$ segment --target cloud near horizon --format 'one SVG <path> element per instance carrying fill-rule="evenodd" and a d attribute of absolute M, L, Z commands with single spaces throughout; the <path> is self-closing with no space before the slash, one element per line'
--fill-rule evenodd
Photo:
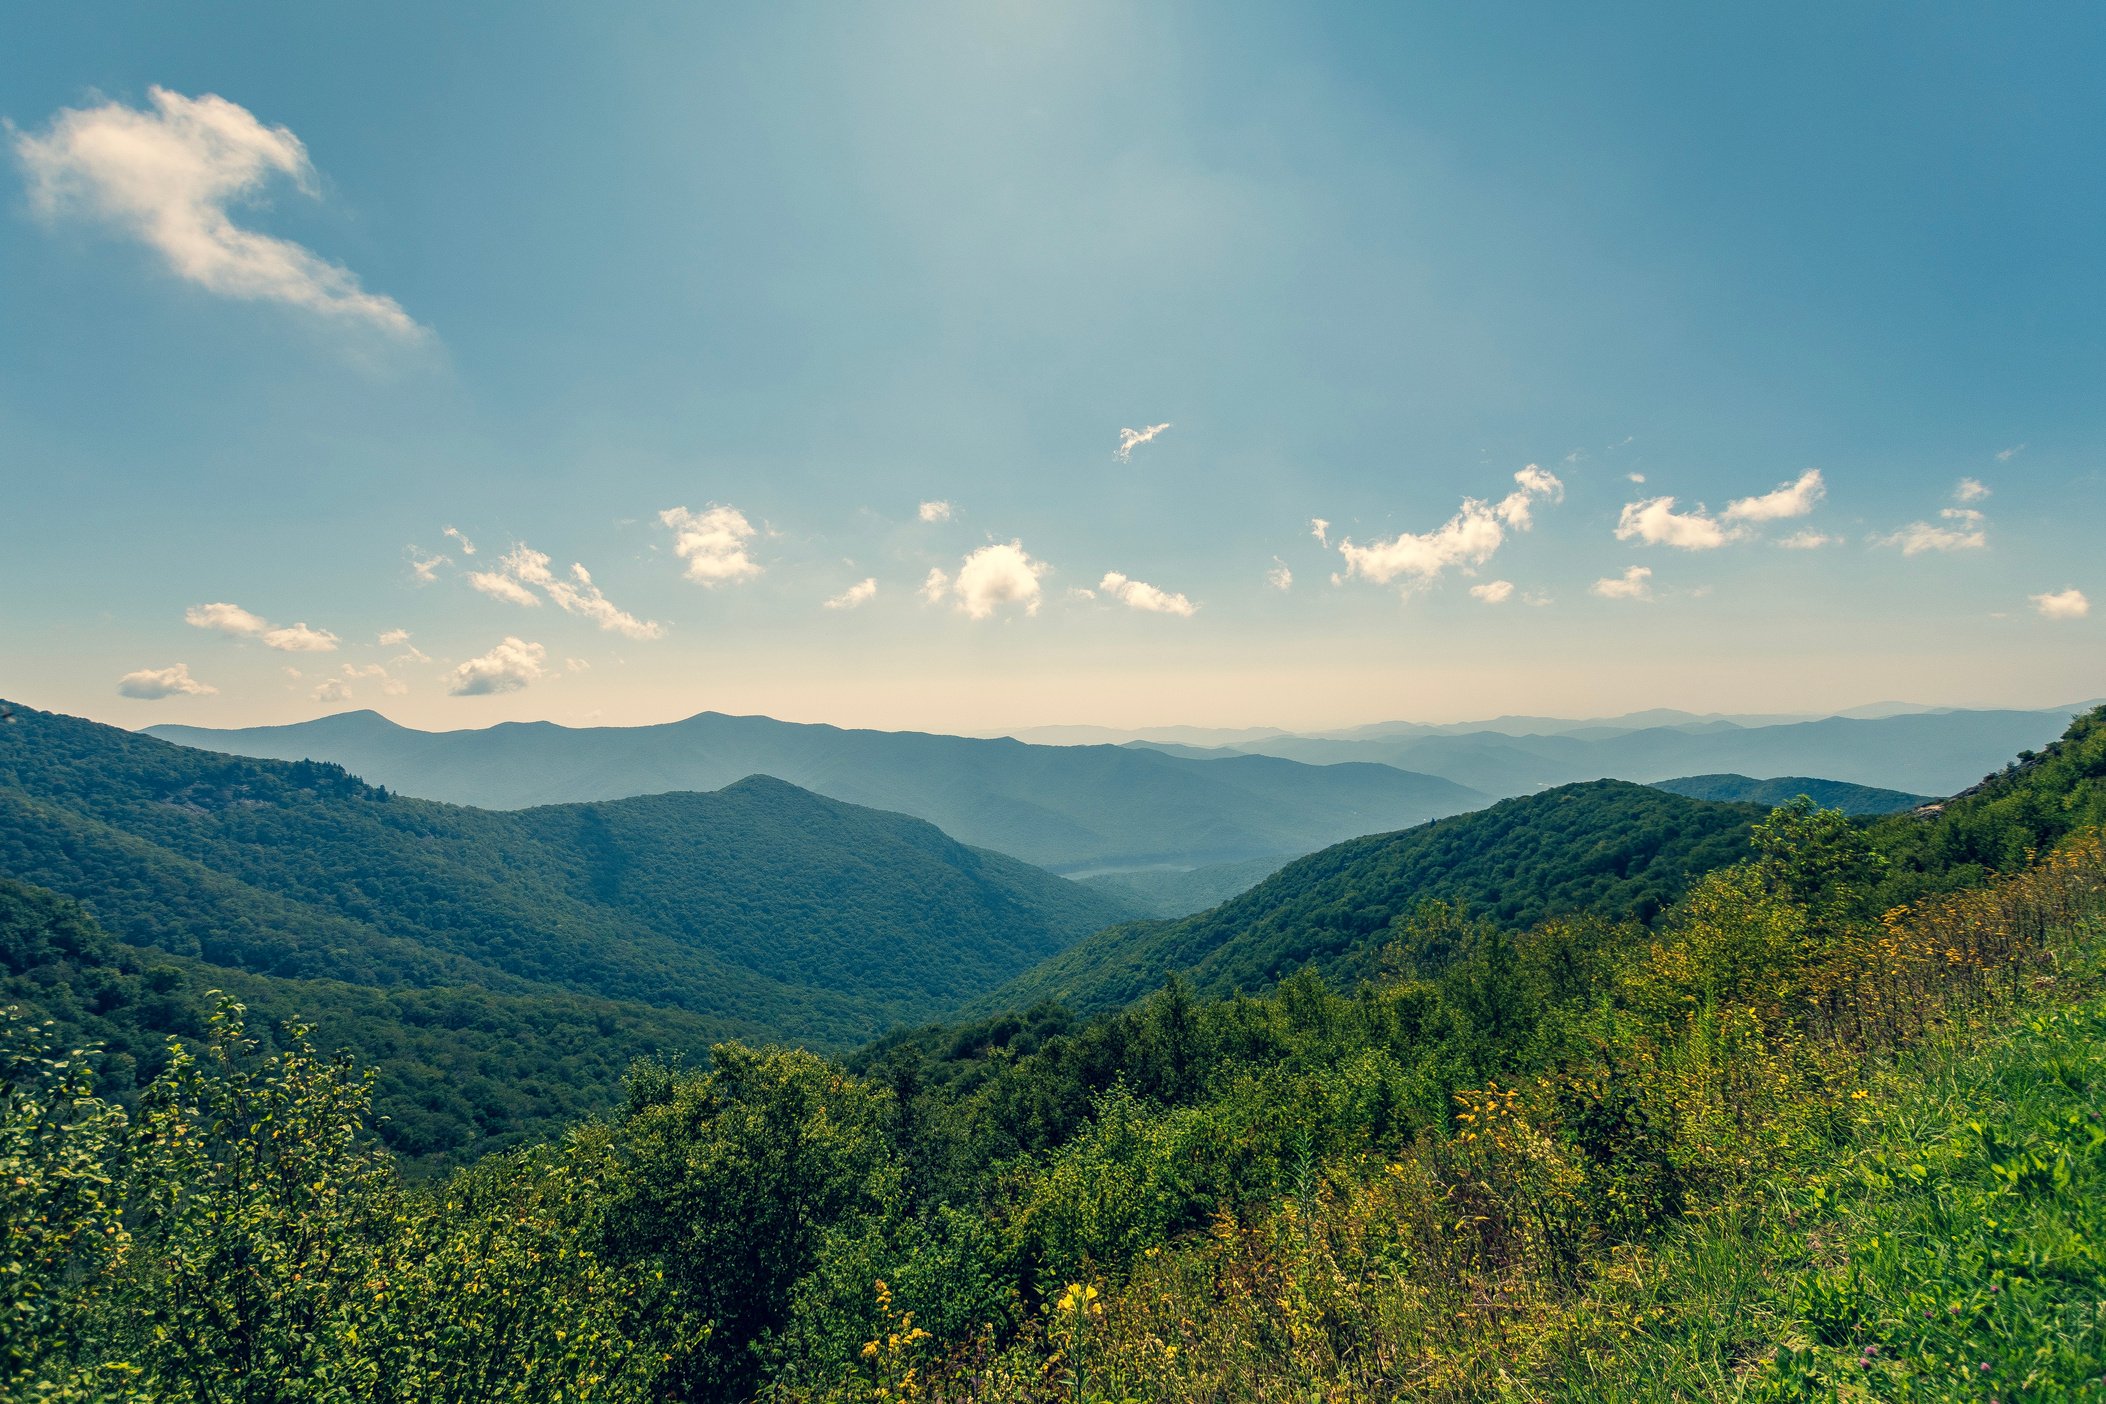
<path fill-rule="evenodd" d="M 847 610 L 857 608 L 874 597 L 878 589 L 875 577 L 867 577 L 822 602 L 824 608 L 835 610 Z"/>
<path fill-rule="evenodd" d="M 1107 572 L 1096 589 L 1115 598 L 1134 610 L 1188 617 L 1196 612 L 1197 606 L 1184 594 L 1165 591 L 1148 583 L 1133 580 L 1119 572 Z"/>
<path fill-rule="evenodd" d="M 447 692 L 455 696 L 484 696 L 521 690 L 544 676 L 547 651 L 543 645 L 524 641 L 515 636 L 507 636 L 486 654 L 464 661 L 447 678 Z"/>
<path fill-rule="evenodd" d="M 192 678 L 185 663 L 177 663 L 163 669 L 143 669 L 125 674 L 118 680 L 117 691 L 121 696 L 141 700 L 159 700 L 175 696 L 196 696 L 217 694 L 218 688 Z"/>
<path fill-rule="evenodd" d="M 741 581 L 762 574 L 763 567 L 748 555 L 746 544 L 758 534 L 743 513 L 732 507 L 713 504 L 698 514 L 681 505 L 659 512 L 659 521 L 674 532 L 674 552 L 686 563 L 684 573 L 688 579 L 707 588 Z"/>
<path fill-rule="evenodd" d="M 1536 499 L 1560 500 L 1564 494 L 1562 481 L 1533 463 L 1514 473 L 1515 489 L 1497 503 L 1467 497 L 1456 515 L 1441 527 L 1424 533 L 1403 533 L 1391 540 L 1358 547 L 1348 537 L 1337 546 L 1347 565 L 1346 574 L 1384 585 L 1404 576 L 1406 590 L 1431 584 L 1450 568 L 1467 568 L 1485 564 L 1504 542 L 1508 528 L 1525 532 L 1533 526 L 1532 508 Z"/>
<path fill-rule="evenodd" d="M 274 650 L 290 652 L 324 652 L 336 650 L 340 640 L 333 632 L 312 628 L 303 621 L 284 627 L 273 627 L 264 619 L 230 602 L 225 601 L 192 606 L 185 610 L 185 622 L 194 627 L 239 638 L 255 638 Z"/>
<path fill-rule="evenodd" d="M 1595 581 L 1590 587 L 1590 592 L 1605 599 L 1630 600 L 1648 600 L 1652 598 L 1650 579 L 1653 572 L 1648 566 L 1634 565 L 1626 568 L 1621 577 L 1606 577 Z"/>
<path fill-rule="evenodd" d="M 366 325 L 406 341 L 429 334 L 393 298 L 366 291 L 352 272 L 298 244 L 242 227 L 231 215 L 231 206 L 259 202 L 269 184 L 282 177 L 308 198 L 319 197 L 320 181 L 302 142 L 286 127 L 267 127 L 245 108 L 213 94 L 193 98 L 153 85 L 146 109 L 110 102 L 94 107 L 60 110 L 42 133 L 15 133 L 14 152 L 28 174 L 31 210 L 50 223 L 69 216 L 114 228 L 154 251 L 176 277 L 224 297 L 281 304 Z"/>
<path fill-rule="evenodd" d="M 2029 597 L 2037 613 L 2050 620 L 2066 621 L 2084 618 L 2090 613 L 2090 601 L 2080 590 L 2073 587 L 2057 592 L 2036 594 Z"/>

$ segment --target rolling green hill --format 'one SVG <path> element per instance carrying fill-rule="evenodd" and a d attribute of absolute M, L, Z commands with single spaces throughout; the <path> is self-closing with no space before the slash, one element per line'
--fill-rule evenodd
<path fill-rule="evenodd" d="M 334 761 L 370 782 L 424 798 L 502 809 L 721 787 L 748 775 L 769 775 L 831 798 L 923 818 L 956 838 L 1062 872 L 1150 865 L 1195 866 L 1309 851 L 1356 835 L 1389 830 L 1481 807 L 1490 797 L 1450 781 L 1371 764 L 1310 766 L 1272 756 L 1232 754 L 1199 762 L 1121 746 L 1045 746 L 1016 741 L 849 729 L 707 713 L 664 725 L 573 729 L 539 721 L 433 734 L 401 727 L 368 710 L 291 725 L 231 731 L 161 725 L 150 733 L 191 747 L 266 758 Z"/>
<path fill-rule="evenodd" d="M 1932 801 L 1933 797 L 1810 777 L 1784 777 L 1761 780 L 1733 773 L 1691 776 L 1651 782 L 1653 787 L 1690 798 L 1724 802 L 1752 803 L 1771 808 L 1804 794 L 1820 807 L 1836 809 L 1853 816 L 1885 815 L 1919 807 Z"/>
<path fill-rule="evenodd" d="M 87 721 L 18 708 L 14 725 L 0 729 L 0 873 L 76 898 L 118 939 L 253 973 L 379 987 L 472 985 L 523 997 L 549 988 L 677 1009 L 776 1038 L 837 1047 L 985 991 L 1131 909 L 1009 857 L 964 846 L 922 821 L 839 803 L 760 776 L 718 790 L 494 813 L 405 798 L 364 784 L 331 764 L 240 759 L 189 749 Z"/>
<path fill-rule="evenodd" d="M 1229 903 L 1183 920 L 1132 923 L 1099 932 L 967 1007 L 982 1012 L 1056 1000 L 1084 1012 L 1116 1007 L 1149 993 L 1178 971 L 1206 995 L 1261 988 L 1306 965 L 1335 978 L 1369 973 L 1399 926 L 1428 898 L 1449 902 L 1508 926 L 1524 926 L 1552 915 L 1581 912 L 1649 921 L 1698 875 L 1744 857 L 1749 826 L 1764 812 L 1753 806 L 1712 804 L 1616 781 L 1597 781 L 1503 802 L 1478 813 L 1344 843 L 1300 859 Z"/>

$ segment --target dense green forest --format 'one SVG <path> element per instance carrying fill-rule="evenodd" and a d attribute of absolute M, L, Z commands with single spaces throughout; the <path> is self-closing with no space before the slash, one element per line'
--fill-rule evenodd
<path fill-rule="evenodd" d="M 404 798 L 364 783 L 331 764 L 250 760 L 201 752 L 81 720 L 16 707 L 15 724 L 0 729 L 0 873 L 75 897 L 113 937 L 249 973 L 386 988 L 478 985 L 519 997 L 548 990 L 671 1007 L 768 1036 L 838 1049 L 902 1019 L 931 1017 L 1130 912 L 1114 900 L 1002 855 L 965 847 L 924 822 L 838 803 L 761 776 L 719 790 L 494 813 Z"/>
<path fill-rule="evenodd" d="M 1651 782 L 1654 787 L 1691 798 L 1758 805 L 1768 808 L 1785 804 L 1802 794 L 1823 808 L 1834 809 L 1852 816 L 1874 816 L 1901 812 L 1933 802 L 1934 797 L 1797 775 L 1762 780 L 1735 774 L 1708 774 Z"/>
<path fill-rule="evenodd" d="M 1930 815 L 1863 825 L 1807 804 L 1782 807 L 1741 834 L 1743 858 L 1691 875 L 1646 925 L 1623 887 L 1610 910 L 1534 917 L 1520 929 L 1416 892 L 1375 977 L 1346 989 L 1306 967 L 1262 993 L 1205 1000 L 1179 980 L 1139 1004 L 1084 1020 L 1053 1007 L 892 1037 L 839 1064 L 805 1052 L 720 1045 L 708 1069 L 639 1063 L 616 1110 L 539 1149 L 498 1156 L 428 1187 L 405 1186 L 362 1135 L 367 1082 L 293 1034 L 273 1053 L 229 1005 L 124 1114 L 34 1027 L 12 1029 L 0 1180 L 6 1227 L 0 1354 L 13 1392 L 37 1398 L 778 1400 L 2083 1399 L 2106 1387 L 2105 1129 L 2106 1001 L 2100 998 L 2106 915 L 2106 715 L 2092 715 L 2058 744 Z"/>
<path fill-rule="evenodd" d="M 1298 860 L 1225 905 L 1181 920 L 1132 923 L 1100 932 L 971 1004 L 974 1010 L 1023 1008 L 1048 999 L 1085 1012 L 1115 1007 L 1153 991 L 1169 972 L 1179 972 L 1205 995 L 1254 990 L 1306 966 L 1344 983 L 1377 972 L 1383 951 L 1430 900 L 1449 902 L 1510 929 L 1571 912 L 1647 923 L 1672 903 L 1696 876 L 1738 860 L 1760 808 L 1705 803 L 1613 780 L 1567 786 L 1405 831 L 1353 840 Z"/>

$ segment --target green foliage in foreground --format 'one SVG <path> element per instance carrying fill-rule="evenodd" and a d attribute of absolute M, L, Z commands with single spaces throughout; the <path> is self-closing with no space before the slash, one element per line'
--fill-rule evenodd
<path fill-rule="evenodd" d="M 2101 1136 L 2095 1136 L 2106 1014 L 2097 1001 L 2106 916 L 2106 835 L 2072 832 L 2052 855 L 1976 887 L 1884 910 L 1896 865 L 1843 817 L 1795 805 L 1758 826 L 1748 859 L 1705 875 L 1652 924 L 1557 918 L 1515 933 L 1434 902 L 1398 925 L 1386 976 L 1343 994 L 1303 971 L 1262 995 L 1205 1001 L 1177 982 L 1140 1006 L 1081 1024 L 1058 1011 L 893 1040 L 845 1067 L 806 1052 L 719 1047 L 710 1070 L 639 1064 L 621 1109 L 543 1149 L 498 1157 L 430 1186 L 404 1185 L 362 1132 L 368 1080 L 291 1031 L 272 1053 L 223 1008 L 198 1055 L 177 1054 L 128 1115 L 86 1087 L 79 1060 L 15 1035 L 0 1129 L 2 1395 L 64 1399 L 1138 1400 L 2085 1398 L 2102 1388 Z"/>

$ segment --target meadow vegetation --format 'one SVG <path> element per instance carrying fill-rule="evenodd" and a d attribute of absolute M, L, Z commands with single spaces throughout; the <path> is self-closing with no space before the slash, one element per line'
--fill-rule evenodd
<path fill-rule="evenodd" d="M 1137 1004 L 1084 1019 L 1053 1005 L 895 1036 L 840 1062 L 800 1050 L 719 1045 L 708 1067 L 640 1061 L 612 1113 L 429 1184 L 406 1184 L 366 1130 L 371 1077 L 294 1031 L 266 1047 L 228 1001 L 126 1109 L 95 1090 L 93 1063 L 17 1022 L 0 1125 L 0 1395 L 49 1400 L 686 1400 L 2079 1399 L 2106 1391 L 2106 1012 L 2097 960 L 2106 931 L 2106 714 L 2093 713 L 2057 744 L 1931 817 L 1860 825 L 1806 803 L 1782 807 L 1753 827 L 1743 860 L 1698 875 L 1646 926 L 1624 911 L 1556 914 L 1518 927 L 1434 898 L 1386 921 L 1371 974 L 1348 988 L 1303 969 L 1259 992 L 1205 998 L 1178 980 Z"/>

